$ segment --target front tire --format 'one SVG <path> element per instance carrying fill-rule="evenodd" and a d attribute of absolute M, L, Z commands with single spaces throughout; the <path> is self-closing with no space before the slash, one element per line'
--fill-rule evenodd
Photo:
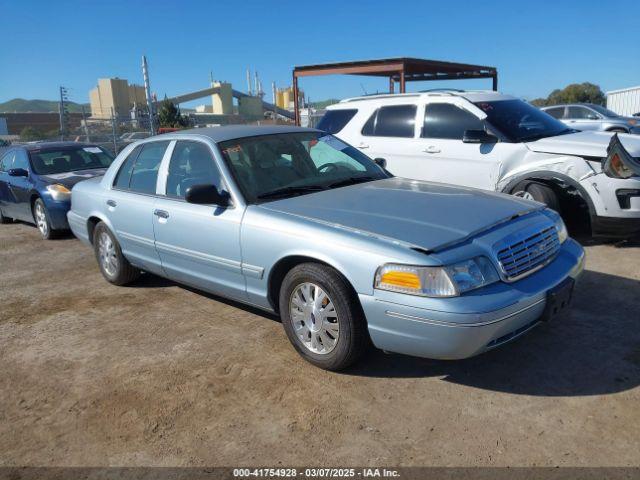
<path fill-rule="evenodd" d="M 33 217 L 37 227 L 43 238 L 43 239 L 48 240 L 55 238 L 57 233 L 52 227 L 51 224 L 49 214 L 44 203 L 39 197 L 34 203 L 33 208 Z"/>
<path fill-rule="evenodd" d="M 304 263 L 293 268 L 285 277 L 280 290 L 279 303 L 280 314 L 285 332 L 293 346 L 304 359 L 323 369 L 335 371 L 342 370 L 353 364 L 361 357 L 369 343 L 366 321 L 356 296 L 347 282 L 339 273 L 330 267 L 314 263 Z"/>
<path fill-rule="evenodd" d="M 109 229 L 103 222 L 99 222 L 94 229 L 93 242 L 95 254 L 102 274 L 106 280 L 115 285 L 121 286 L 132 282 L 138 278 L 141 272 L 130 264 L 122 253 L 120 246 L 115 237 Z"/>
<path fill-rule="evenodd" d="M 533 182 L 522 182 L 516 186 L 513 191 L 513 195 L 523 198 L 537 201 L 556 211 L 560 212 L 560 202 L 557 195 L 552 188 L 544 184 Z"/>

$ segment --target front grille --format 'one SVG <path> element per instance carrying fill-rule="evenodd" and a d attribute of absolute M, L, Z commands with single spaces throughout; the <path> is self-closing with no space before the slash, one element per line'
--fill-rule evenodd
<path fill-rule="evenodd" d="M 543 266 L 556 256 L 559 250 L 560 244 L 555 226 L 551 225 L 532 233 L 528 232 L 520 238 L 512 240 L 514 241 L 507 245 L 501 245 L 497 251 L 497 257 L 504 274 L 508 280 L 514 280 L 534 271 Z"/>

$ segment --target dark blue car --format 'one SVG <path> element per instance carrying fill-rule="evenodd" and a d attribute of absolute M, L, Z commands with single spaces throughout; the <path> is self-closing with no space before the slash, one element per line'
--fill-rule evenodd
<path fill-rule="evenodd" d="M 110 153 L 98 146 L 71 142 L 49 142 L 24 145 L 14 145 L 0 154 L 0 223 L 7 223 L 13 219 L 36 224 L 44 239 L 53 238 L 57 232 L 68 230 L 66 214 L 70 208 L 71 188 L 80 181 L 97 176 L 103 175 L 113 159 Z"/>

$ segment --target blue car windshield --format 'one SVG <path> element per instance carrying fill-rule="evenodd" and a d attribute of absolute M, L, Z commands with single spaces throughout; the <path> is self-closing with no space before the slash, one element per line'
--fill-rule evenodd
<path fill-rule="evenodd" d="M 81 145 L 79 146 L 51 147 L 46 147 L 29 151 L 32 167 L 35 173 L 42 175 L 50 175 L 83 170 L 107 168 L 113 160 L 113 157 L 106 151 L 100 147 Z"/>
<path fill-rule="evenodd" d="M 219 147 L 224 158 L 247 202 L 256 203 L 346 186 L 352 184 L 376 180 L 390 177 L 388 173 L 360 151 L 331 135 L 321 132 L 303 132 L 266 135 L 236 139 L 219 143 Z"/>
<path fill-rule="evenodd" d="M 474 104 L 487 114 L 487 121 L 507 137 L 510 141 L 518 143 L 537 140 L 543 138 L 575 132 L 563 123 L 528 103 L 518 99 L 494 101 L 478 102 Z"/>

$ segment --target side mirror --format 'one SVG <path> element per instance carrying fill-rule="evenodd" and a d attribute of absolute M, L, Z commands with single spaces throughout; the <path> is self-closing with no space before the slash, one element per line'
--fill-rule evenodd
<path fill-rule="evenodd" d="M 382 158 L 375 158 L 374 161 L 377 165 L 384 169 L 386 169 L 387 163 L 386 159 Z"/>
<path fill-rule="evenodd" d="M 12 169 L 9 169 L 8 172 L 9 176 L 16 177 L 28 177 L 28 171 L 22 168 L 16 168 Z"/>
<path fill-rule="evenodd" d="M 188 203 L 208 205 L 217 205 L 223 207 L 229 206 L 230 202 L 230 197 L 227 191 L 220 191 L 215 185 L 194 185 L 187 188 L 185 195 L 185 199 Z"/>
<path fill-rule="evenodd" d="M 464 143 L 481 144 L 498 143 L 498 139 L 497 137 L 488 133 L 484 130 L 465 130 L 462 141 Z"/>

